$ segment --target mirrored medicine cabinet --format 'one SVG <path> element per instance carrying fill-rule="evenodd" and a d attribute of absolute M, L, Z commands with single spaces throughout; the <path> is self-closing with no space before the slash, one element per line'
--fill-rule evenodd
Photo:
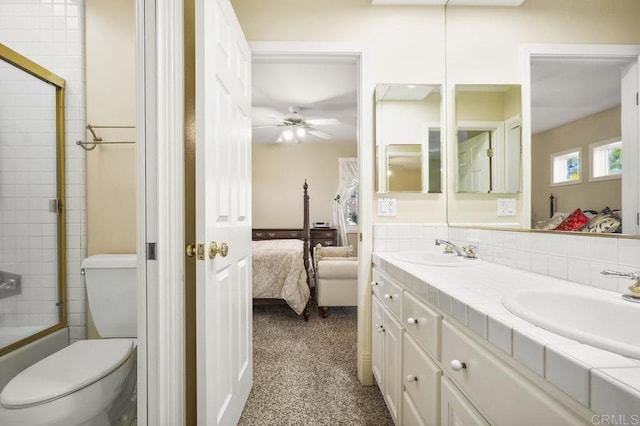
<path fill-rule="evenodd" d="M 441 127 L 442 106 L 440 85 L 414 84 L 377 84 L 375 94 L 376 181 L 378 193 L 399 192 L 442 193 Z"/>
<path fill-rule="evenodd" d="M 455 136 L 456 180 L 456 192 L 461 193 L 517 193 L 521 191 L 521 166 L 522 162 L 521 145 L 521 90 L 519 85 L 456 85 L 455 92 L 456 138 Z"/>

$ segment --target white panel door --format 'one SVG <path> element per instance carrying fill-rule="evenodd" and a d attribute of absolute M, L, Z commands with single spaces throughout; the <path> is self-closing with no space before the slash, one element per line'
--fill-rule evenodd
<path fill-rule="evenodd" d="M 458 145 L 458 163 L 459 173 L 458 192 L 486 193 L 489 192 L 490 175 L 489 168 L 490 161 L 486 151 L 490 148 L 490 132 L 484 132 L 481 134 L 469 139 Z"/>
<path fill-rule="evenodd" d="M 196 0 L 196 235 L 199 246 L 197 265 L 196 313 L 197 321 L 197 416 L 199 425 L 235 425 L 242 412 L 252 385 L 253 366 L 252 361 L 251 259 L 250 172 L 250 51 L 229 0 Z M 229 253 L 210 252 L 211 243 L 215 243 L 220 249 L 226 244 Z"/>
<path fill-rule="evenodd" d="M 383 368 L 384 362 L 383 358 L 384 330 L 383 322 L 384 322 L 383 306 L 379 299 L 375 296 L 372 296 L 372 347 L 371 351 L 372 363 L 372 372 L 382 393 L 384 393 L 384 373 Z"/>

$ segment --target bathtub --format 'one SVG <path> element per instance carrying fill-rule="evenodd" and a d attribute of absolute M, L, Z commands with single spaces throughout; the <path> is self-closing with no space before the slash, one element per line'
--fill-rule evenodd
<path fill-rule="evenodd" d="M 39 339 L 29 344 L 0 357 L 0 390 L 16 375 L 21 371 L 38 361 L 60 350 L 69 345 L 69 329 L 65 327 Z M 2 327 L 0 330 L 8 335 L 13 335 L 15 329 L 24 329 L 20 332 L 25 333 L 27 328 L 33 329 L 39 331 L 39 327 Z M 13 338 L 9 341 L 15 342 L 17 338 Z M 20 337 L 24 337 L 26 334 L 21 334 Z M 5 339 L 4 334 L 0 338 Z"/>
<path fill-rule="evenodd" d="M 8 327 L 0 327 L 0 348 L 16 342 L 21 339 L 25 338 L 45 329 L 47 327 L 39 326 L 12 326 Z"/>

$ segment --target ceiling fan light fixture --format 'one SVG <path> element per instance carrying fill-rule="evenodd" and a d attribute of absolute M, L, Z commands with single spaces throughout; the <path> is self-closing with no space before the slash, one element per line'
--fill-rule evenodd
<path fill-rule="evenodd" d="M 289 127 L 287 127 L 282 133 L 282 137 L 285 141 L 289 142 L 293 140 L 294 136 L 294 134 L 293 130 Z"/>
<path fill-rule="evenodd" d="M 306 131 L 305 128 L 301 127 L 296 127 L 295 132 L 296 137 L 298 138 L 302 138 L 306 135 Z"/>

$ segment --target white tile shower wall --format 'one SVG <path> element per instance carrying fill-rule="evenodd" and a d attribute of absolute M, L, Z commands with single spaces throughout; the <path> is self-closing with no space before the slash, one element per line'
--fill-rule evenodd
<path fill-rule="evenodd" d="M 384 223 L 374 225 L 373 242 L 373 250 L 379 252 L 392 252 L 406 250 L 441 250 L 435 246 L 435 238 L 448 239 L 448 228 L 446 224 L 404 223 Z"/>
<path fill-rule="evenodd" d="M 479 246 L 479 257 L 485 260 L 567 280 L 581 284 L 624 293 L 632 282 L 630 279 L 604 276 L 599 272 L 606 269 L 628 272 L 640 271 L 640 239 L 618 237 L 596 237 L 585 235 L 569 235 L 550 233 L 532 233 L 497 230 L 461 228 L 449 228 L 449 236 L 453 242 L 459 244 L 474 243 Z"/>
<path fill-rule="evenodd" d="M 86 253 L 85 172 L 85 153 L 75 145 L 75 141 L 85 137 L 84 62 L 84 0 L 1 0 L 0 5 L 0 42 L 52 71 L 66 80 L 66 164 L 67 216 L 67 257 L 68 319 L 71 341 L 86 338 L 86 292 L 84 283 L 80 275 L 80 264 Z M 51 236 L 53 231 L 49 224 L 43 224 L 42 228 L 33 230 L 34 235 Z M 34 310 L 39 309 L 36 304 L 30 304 L 27 309 Z"/>
<path fill-rule="evenodd" d="M 55 88 L 4 62 L 0 62 L 0 93 L 4 94 L 0 113 L 0 270 L 20 275 L 23 292 L 0 300 L 0 326 L 30 326 L 34 330 L 40 330 L 57 323 L 57 300 L 56 235 L 55 231 L 56 215 L 48 211 L 48 199 L 56 199 L 55 98 Z"/>

